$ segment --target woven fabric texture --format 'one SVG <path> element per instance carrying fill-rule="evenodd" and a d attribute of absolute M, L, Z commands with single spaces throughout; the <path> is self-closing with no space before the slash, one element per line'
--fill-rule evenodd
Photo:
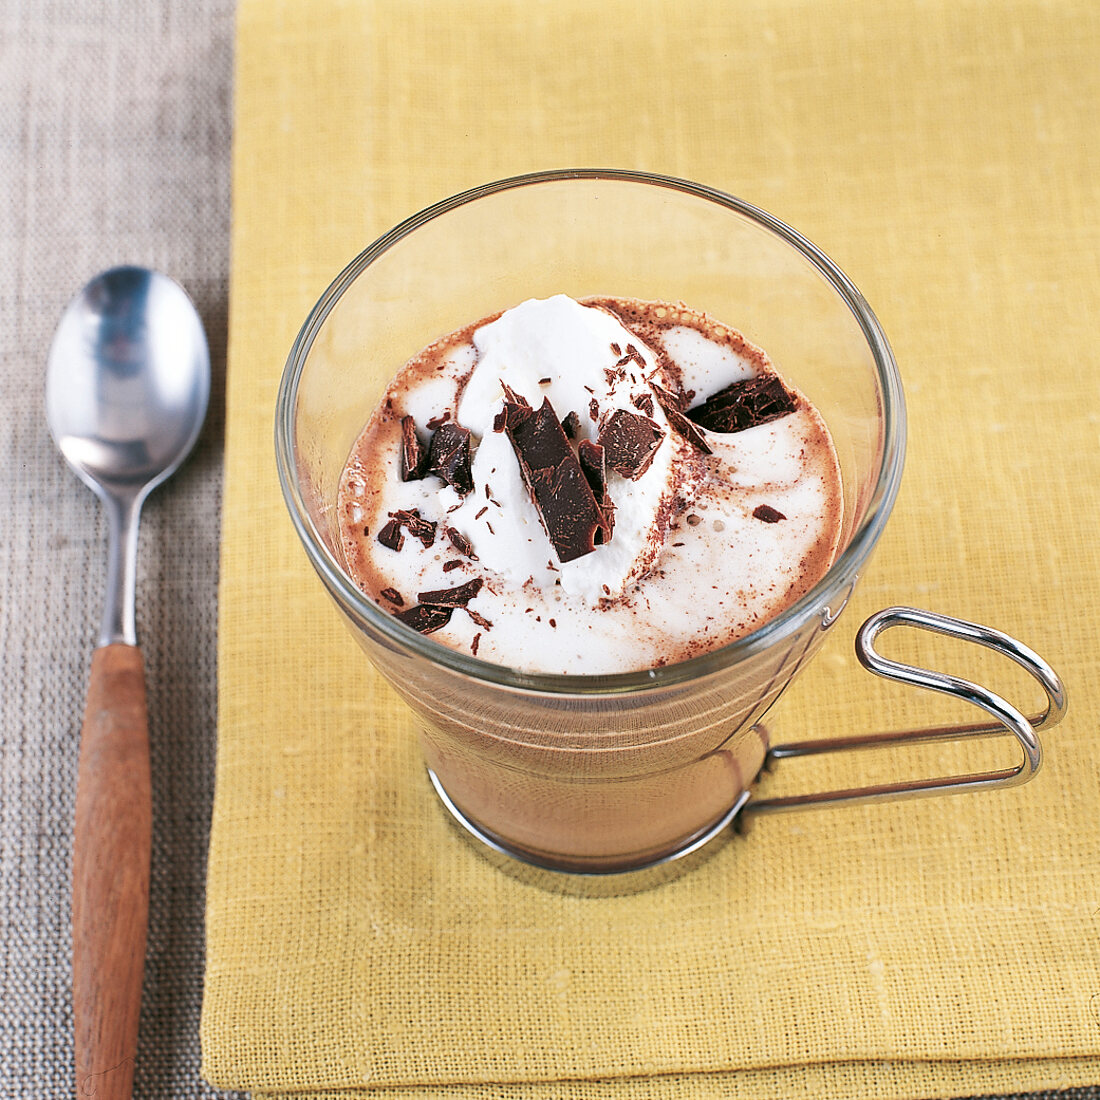
<path fill-rule="evenodd" d="M 97 271 L 121 262 L 154 265 L 178 279 L 198 303 L 211 343 L 216 375 L 210 417 L 192 459 L 145 506 L 139 558 L 137 624 L 147 663 L 155 806 L 150 925 L 135 1096 L 192 1098 L 224 1095 L 200 1081 L 198 1031 L 203 972 L 203 895 L 215 741 L 215 643 L 228 259 L 233 3 L 203 0 L 183 5 L 108 0 L 92 5 L 75 0 L 0 0 L 0 511 L 0 1034 L 0 1093 L 14 1098 L 73 1095 L 70 947 L 70 859 L 77 744 L 90 657 L 103 607 L 106 527 L 95 496 L 66 468 L 50 438 L 44 416 L 44 373 L 52 332 L 68 299 Z"/>
<path fill-rule="evenodd" d="M 1099 14 L 1090 3 L 862 2 L 628 3 L 245 1 L 239 9 L 225 509 L 220 600 L 218 773 L 208 887 L 204 1070 L 217 1085 L 273 1093 L 480 1097 L 931 1096 L 1087 1085 L 1100 1080 L 1100 840 L 1093 625 L 1100 612 L 1098 389 L 1093 326 L 1100 307 Z M 581 164 L 639 168 L 699 179 L 768 208 L 832 254 L 866 295 L 892 339 L 908 392 L 911 442 L 905 483 L 887 534 L 827 649 L 774 713 L 775 733 L 790 738 L 954 719 L 934 700 L 869 680 L 849 654 L 855 626 L 875 608 L 905 602 L 994 624 L 1048 656 L 1069 685 L 1070 717 L 1049 738 L 1049 762 L 1035 784 L 1012 792 L 767 819 L 688 876 L 642 895 L 593 899 L 550 893 L 500 873 L 454 837 L 424 779 L 410 718 L 348 638 L 296 544 L 273 473 L 272 420 L 276 384 L 295 333 L 326 284 L 356 252 L 402 217 L 465 186 L 524 171 Z M 920 658 L 1032 698 L 992 657 L 922 644 Z M 849 763 L 777 771 L 768 790 L 850 781 Z"/>

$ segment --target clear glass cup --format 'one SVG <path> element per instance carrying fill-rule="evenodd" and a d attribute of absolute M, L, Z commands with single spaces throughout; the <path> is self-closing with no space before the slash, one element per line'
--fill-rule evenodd
<path fill-rule="evenodd" d="M 292 520 L 315 569 L 361 646 L 418 717 L 423 752 L 440 796 L 470 831 L 501 851 L 556 870 L 601 873 L 638 869 L 683 854 L 721 830 L 743 805 L 769 750 L 760 719 L 815 652 L 844 606 L 888 519 L 902 475 L 906 414 L 899 374 L 884 334 L 861 294 L 831 261 L 793 229 L 741 200 L 695 183 L 625 171 L 580 170 L 538 174 L 496 182 L 448 199 L 407 220 L 367 248 L 339 275 L 311 312 L 290 354 L 278 396 L 276 442 L 280 478 Z M 413 631 L 360 592 L 343 567 L 337 527 L 337 486 L 349 451 L 392 376 L 415 353 L 440 335 L 528 298 L 557 294 L 683 301 L 741 330 L 821 412 L 832 433 L 842 472 L 845 514 L 840 554 L 823 579 L 799 601 L 749 636 L 691 660 L 647 671 L 595 676 L 537 675 L 482 661 Z M 1027 666 L 1046 688 L 1051 706 L 1036 720 L 971 697 L 997 721 L 965 728 L 961 735 L 1013 732 L 1024 747 L 1025 763 L 1004 772 L 770 801 L 768 808 L 1023 781 L 1039 766 L 1033 731 L 1056 721 L 1065 705 L 1059 682 L 1037 656 L 1017 644 L 1007 655 Z M 934 617 L 909 624 L 957 634 L 955 621 Z M 874 664 L 873 635 L 903 619 L 880 620 L 865 639 L 867 664 Z M 920 683 L 885 661 L 879 673 Z M 1001 649 L 1003 636 L 973 638 Z"/>

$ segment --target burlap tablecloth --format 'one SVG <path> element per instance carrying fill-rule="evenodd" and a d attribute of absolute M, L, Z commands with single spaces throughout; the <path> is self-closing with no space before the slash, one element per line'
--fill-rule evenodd
<path fill-rule="evenodd" d="M 233 31 L 233 0 L 133 3 L 128 0 L 0 0 L 0 760 L 0 1095 L 13 1098 L 72 1096 L 72 1024 L 70 1002 L 69 879 L 76 748 L 89 662 L 103 604 L 106 529 L 97 502 L 61 461 L 48 434 L 43 409 L 44 368 L 53 329 L 68 299 L 97 271 L 122 261 L 156 266 L 181 281 L 199 306 L 211 344 L 215 373 L 209 421 L 191 460 L 145 507 L 139 563 L 137 620 L 148 668 L 155 810 L 149 942 L 135 1088 L 137 1098 L 225 1096 L 200 1080 L 197 1030 L 202 988 L 204 882 L 215 742 L 215 644 L 227 294 Z"/>

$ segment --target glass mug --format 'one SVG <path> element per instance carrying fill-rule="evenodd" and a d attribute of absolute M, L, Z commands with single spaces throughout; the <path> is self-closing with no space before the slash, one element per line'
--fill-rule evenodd
<path fill-rule="evenodd" d="M 334 281 L 311 312 L 292 348 L 278 394 L 276 434 L 278 469 L 289 512 L 311 562 L 364 651 L 417 715 L 429 776 L 447 807 L 469 832 L 497 851 L 542 868 L 599 875 L 647 868 L 686 855 L 723 831 L 741 813 L 1017 784 L 1033 776 L 1042 758 L 1037 732 L 1061 719 L 1066 703 L 1059 678 L 1037 654 L 997 631 L 909 608 L 891 608 L 867 620 L 856 642 L 861 663 L 878 674 L 968 699 L 993 718 L 973 725 L 770 746 L 760 719 L 816 651 L 844 606 L 888 519 L 901 478 L 905 437 L 904 400 L 897 368 L 881 328 L 857 289 L 829 259 L 791 228 L 745 202 L 696 183 L 633 172 L 580 170 L 534 174 L 492 183 L 450 198 L 403 222 L 360 254 Z M 533 674 L 482 661 L 413 631 L 361 592 L 343 568 L 337 521 L 337 486 L 348 453 L 392 376 L 410 357 L 439 336 L 526 299 L 559 293 L 684 302 L 742 330 L 819 409 L 831 431 L 842 471 L 845 517 L 838 558 L 814 589 L 754 633 L 709 653 L 652 670 L 598 676 Z M 767 760 L 904 742 L 985 736 L 1013 734 L 1024 754 L 1021 763 L 1001 770 L 762 800 L 750 787 Z M 1029 671 L 1047 692 L 1046 712 L 1030 718 L 979 685 L 883 659 L 873 646 L 880 631 L 902 624 L 960 637 L 1001 651 Z"/>

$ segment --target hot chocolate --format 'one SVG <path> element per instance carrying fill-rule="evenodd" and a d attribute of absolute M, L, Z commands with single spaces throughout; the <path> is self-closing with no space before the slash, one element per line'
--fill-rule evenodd
<path fill-rule="evenodd" d="M 351 452 L 338 490 L 341 543 L 349 573 L 366 593 L 410 626 L 459 651 L 530 672 L 597 674 L 653 668 L 695 656 L 746 635 L 791 605 L 821 578 L 837 553 L 843 502 L 837 458 L 823 419 L 805 397 L 781 379 L 765 353 L 729 327 L 681 304 L 602 298 L 579 301 L 557 296 L 527 302 L 459 329 L 422 350 L 395 377 Z"/>

